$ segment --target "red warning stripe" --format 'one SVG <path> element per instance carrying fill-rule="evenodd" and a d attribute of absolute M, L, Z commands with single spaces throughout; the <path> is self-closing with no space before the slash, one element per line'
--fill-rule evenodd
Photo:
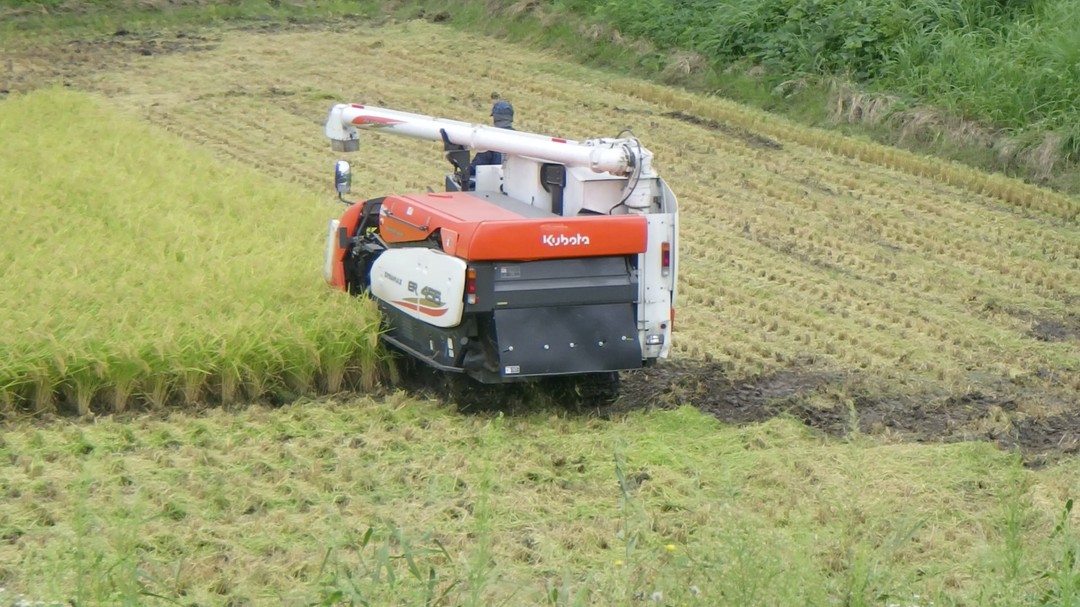
<path fill-rule="evenodd" d="M 439 317 L 444 315 L 448 311 L 448 307 L 434 308 L 420 305 L 418 302 L 406 300 L 397 300 L 392 303 L 401 307 L 416 311 L 432 317 Z"/>
<path fill-rule="evenodd" d="M 389 118 L 365 115 L 355 117 L 351 122 L 358 125 L 369 124 L 374 124 L 391 125 L 403 123 L 405 121 Z"/>

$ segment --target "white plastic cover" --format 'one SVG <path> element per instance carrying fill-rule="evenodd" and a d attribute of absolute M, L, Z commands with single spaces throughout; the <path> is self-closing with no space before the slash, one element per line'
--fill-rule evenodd
<path fill-rule="evenodd" d="M 331 283 L 333 276 L 333 266 L 335 262 L 334 255 L 336 250 L 337 232 L 340 225 L 339 219 L 329 221 L 323 272 L 323 276 L 327 283 Z"/>
<path fill-rule="evenodd" d="M 447 328 L 460 324 L 464 306 L 464 291 L 467 265 L 465 261 L 433 249 L 421 248 L 403 248 L 386 250 L 375 260 L 370 273 L 371 291 L 374 296 L 414 318 L 438 327 Z"/>

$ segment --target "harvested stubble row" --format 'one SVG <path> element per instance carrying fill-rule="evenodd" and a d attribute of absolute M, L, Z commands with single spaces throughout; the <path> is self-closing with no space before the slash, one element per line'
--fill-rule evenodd
<path fill-rule="evenodd" d="M 1014 289 L 1016 297 L 1043 294 L 1046 302 L 1080 296 L 1080 268 L 1063 265 L 1048 268 L 1039 258 L 1076 258 L 1075 237 L 1067 230 L 988 210 L 976 215 L 969 206 L 962 212 L 945 212 L 964 196 L 964 192 L 925 192 L 911 186 L 905 190 L 887 187 L 876 180 L 859 182 L 856 178 L 848 179 L 847 193 L 824 185 L 829 175 L 808 170 L 769 169 L 775 173 L 760 185 L 745 179 L 740 191 L 717 187 L 713 205 L 703 211 L 716 221 L 738 216 L 758 240 L 772 237 L 777 246 L 796 249 L 814 246 L 815 241 L 823 244 L 817 250 L 804 252 L 809 259 L 835 260 L 843 257 L 845 267 L 870 276 L 886 276 L 926 288 L 929 268 L 954 274 L 958 283 L 972 283 L 972 275 L 1005 289 Z M 940 276 L 933 276 L 934 288 L 940 288 Z M 1010 255 L 1009 263 L 1001 263 L 1004 254 Z M 830 168 L 823 161 L 816 171 Z M 1032 241 L 1031 235 L 1038 233 L 1040 238 Z M 808 185 L 810 176 L 817 182 Z"/>
<path fill-rule="evenodd" d="M 221 164 L 205 151 L 105 107 L 98 97 L 56 90 L 12 97 L 0 103 L 0 194 L 9 216 L 0 228 L 6 265 L 0 299 L 0 398 L 4 412 L 43 412 L 67 405 L 81 413 L 125 410 L 132 399 L 159 406 L 171 403 L 231 402 L 373 384 L 377 376 L 376 318 L 371 307 L 324 289 L 318 273 L 325 216 L 336 209 L 331 201 L 269 179 L 248 167 Z M 54 115 L 64 115 L 65 127 L 55 126 Z"/>
<path fill-rule="evenodd" d="M 965 291 L 950 295 L 949 290 L 935 291 L 927 284 L 914 289 L 901 283 L 837 271 L 837 267 L 826 267 L 820 272 L 833 275 L 830 281 L 816 275 L 817 267 L 805 268 L 792 263 L 787 251 L 782 251 L 749 238 L 728 240 L 713 244 L 728 271 L 704 275 L 702 280 L 719 280 L 732 277 L 751 277 L 746 283 L 736 282 L 735 287 L 745 283 L 749 302 L 762 306 L 770 302 L 792 310 L 815 309 L 826 316 L 859 310 L 871 316 L 873 324 L 902 335 L 911 322 L 922 318 L 929 326 L 936 341 L 943 342 L 949 334 L 955 340 L 958 320 L 969 326 L 971 340 L 983 344 L 999 344 L 1016 335 L 1013 327 L 1003 328 L 997 318 L 986 318 L 966 300 L 970 297 Z M 808 300 L 802 308 L 789 306 L 792 300 Z M 768 286 L 768 294 L 764 297 L 758 292 Z M 957 306 L 970 308 L 957 310 Z M 776 290 L 786 291 L 777 295 Z"/>

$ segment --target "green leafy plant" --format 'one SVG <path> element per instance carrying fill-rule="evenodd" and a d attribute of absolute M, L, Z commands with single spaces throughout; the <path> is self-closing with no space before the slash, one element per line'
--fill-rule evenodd
<path fill-rule="evenodd" d="M 391 596 L 401 598 L 408 597 L 416 599 L 415 605 L 434 607 L 445 605 L 448 596 L 458 584 L 459 580 L 447 581 L 440 577 L 436 565 L 453 563 L 453 559 L 439 540 L 428 534 L 412 541 L 399 527 L 388 525 L 377 536 L 375 527 L 369 527 L 354 546 L 344 549 L 327 548 L 317 575 L 320 580 L 319 596 L 320 604 L 326 606 L 343 605 L 367 607 L 380 604 L 381 597 Z"/>
<path fill-rule="evenodd" d="M 1072 528 L 1071 521 L 1074 500 L 1070 497 L 1065 503 L 1061 515 L 1050 536 L 1051 541 L 1056 542 L 1059 552 L 1059 556 L 1053 568 L 1043 573 L 1040 580 L 1047 585 L 1040 604 L 1047 607 L 1074 607 L 1080 604 L 1080 546 L 1080 540 Z"/>

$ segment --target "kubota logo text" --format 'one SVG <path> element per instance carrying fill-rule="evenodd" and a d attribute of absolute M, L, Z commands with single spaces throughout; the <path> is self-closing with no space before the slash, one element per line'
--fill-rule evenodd
<path fill-rule="evenodd" d="M 568 236 L 564 234 L 554 235 L 543 235 L 541 239 L 542 244 L 551 247 L 570 246 L 589 245 L 590 241 L 589 237 L 579 233 L 572 236 Z"/>

